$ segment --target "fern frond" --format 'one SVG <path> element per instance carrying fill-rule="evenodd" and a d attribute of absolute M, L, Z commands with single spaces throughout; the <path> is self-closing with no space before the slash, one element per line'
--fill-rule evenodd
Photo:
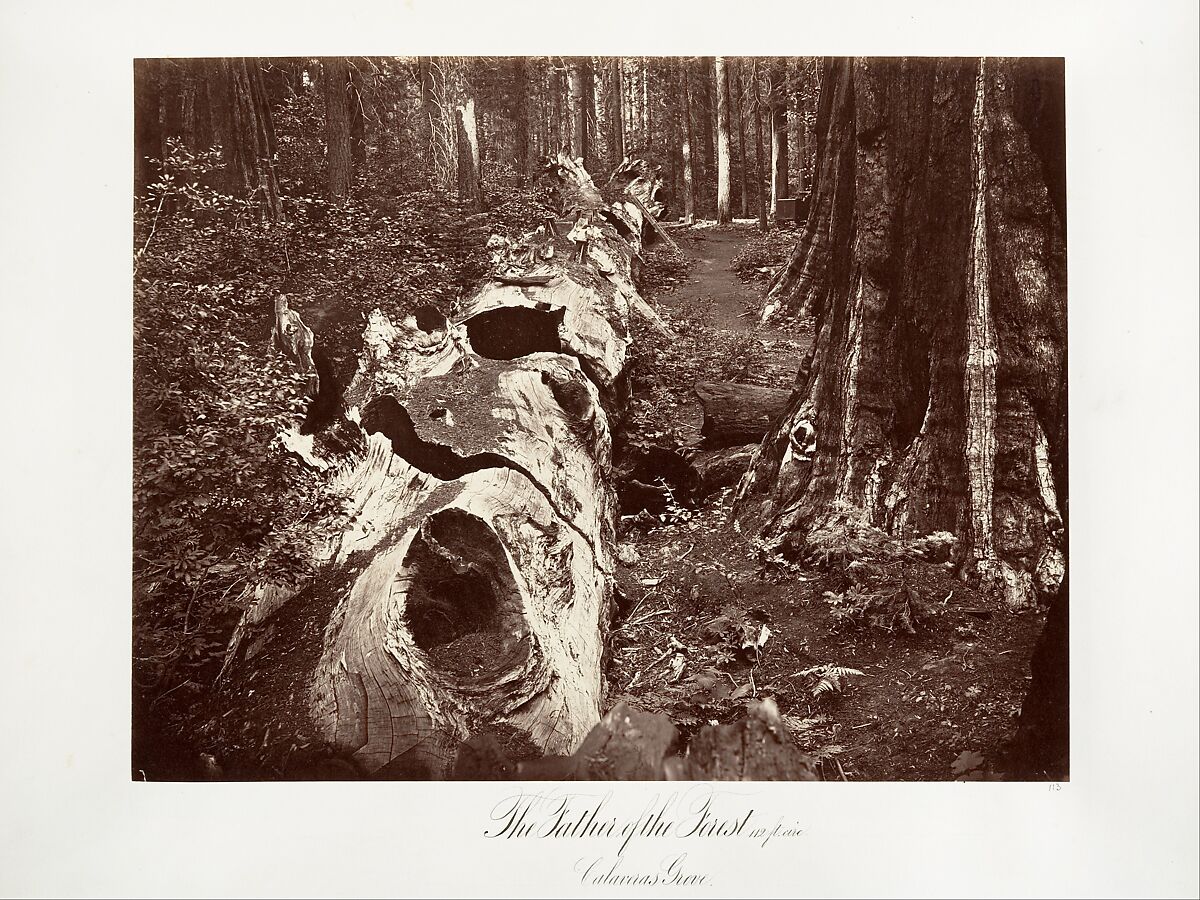
<path fill-rule="evenodd" d="M 841 679 L 851 677 L 866 677 L 866 673 L 856 669 L 847 667 L 835 666 L 830 666 L 826 667 L 826 672 L 837 679 Z"/>
<path fill-rule="evenodd" d="M 859 670 L 847 667 L 830 664 L 821 664 L 802 671 L 802 675 L 812 678 L 815 682 L 811 689 L 811 694 L 815 699 L 825 694 L 841 692 L 844 680 L 853 677 L 866 677 L 865 673 Z"/>

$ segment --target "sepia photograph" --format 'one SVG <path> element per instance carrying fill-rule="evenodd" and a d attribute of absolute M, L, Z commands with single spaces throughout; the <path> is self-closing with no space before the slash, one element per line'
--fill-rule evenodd
<path fill-rule="evenodd" d="M 991 781 L 1069 779 L 1067 263 L 1065 94 L 1063 58 L 433 56 L 429 57 L 149 58 L 134 61 L 133 779 L 148 780 L 385 779 Z"/>
<path fill-rule="evenodd" d="M 0 3 L 0 198 L 3 406 L 0 674 L 0 897 L 1179 897 L 1200 892 L 1200 8 L 1184 0 L 780 3 L 393 0 L 95 4 Z"/>

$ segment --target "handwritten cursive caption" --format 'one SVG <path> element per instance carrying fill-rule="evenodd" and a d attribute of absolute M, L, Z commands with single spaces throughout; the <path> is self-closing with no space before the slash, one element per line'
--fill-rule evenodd
<path fill-rule="evenodd" d="M 520 792 L 506 797 L 491 807 L 489 824 L 483 831 L 484 838 L 503 841 L 545 841 L 571 843 L 574 871 L 582 885 L 692 886 L 713 884 L 713 876 L 703 861 L 711 860 L 720 843 L 736 842 L 738 846 L 763 849 L 773 842 L 800 837 L 805 829 L 782 816 L 762 814 L 747 795 L 700 785 L 678 791 L 652 794 L 643 805 L 625 795 L 619 802 L 611 792 L 590 794 L 581 792 Z"/>

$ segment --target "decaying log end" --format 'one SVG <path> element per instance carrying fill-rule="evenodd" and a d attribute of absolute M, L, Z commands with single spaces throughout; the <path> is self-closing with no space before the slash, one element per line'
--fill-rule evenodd
<path fill-rule="evenodd" d="M 791 397 L 790 390 L 729 382 L 714 382 L 696 381 L 693 388 L 703 407 L 704 417 L 701 433 L 706 447 L 713 449 L 737 446 L 761 440 L 783 414 Z"/>
<path fill-rule="evenodd" d="M 313 527 L 310 555 L 317 574 L 304 585 L 260 585 L 231 645 L 220 701 L 228 705 L 216 725 L 247 769 L 273 766 L 285 774 L 306 771 L 314 757 L 334 757 L 366 777 L 444 777 L 451 772 L 460 743 L 487 726 L 514 729 L 540 753 L 571 753 L 600 718 L 602 645 L 611 609 L 616 500 L 611 481 L 613 419 L 624 405 L 631 315 L 644 304 L 631 281 L 640 217 L 630 240 L 600 214 L 605 202 L 578 161 L 559 156 L 555 168 L 569 208 L 590 215 L 583 258 L 572 259 L 563 236 L 543 230 L 536 236 L 538 265 L 553 275 L 542 283 L 484 283 L 450 318 L 415 315 L 395 324 L 377 309 L 365 326 L 358 372 L 342 395 L 344 421 L 361 424 L 366 449 L 340 460 L 326 460 L 330 492 L 346 499 L 349 516 Z M 311 354 L 311 334 L 280 298 L 276 325 L 286 353 Z"/>

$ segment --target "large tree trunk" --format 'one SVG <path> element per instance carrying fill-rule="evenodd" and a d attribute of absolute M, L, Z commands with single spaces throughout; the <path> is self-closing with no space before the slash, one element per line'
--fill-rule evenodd
<path fill-rule="evenodd" d="M 573 157 L 586 159 L 589 153 L 588 140 L 588 110 L 585 71 L 589 65 L 587 58 L 575 58 L 570 61 L 568 68 L 569 99 L 571 128 L 570 152 Z"/>
<path fill-rule="evenodd" d="M 1046 623 L 1030 660 L 1031 681 L 1022 708 L 1015 737 L 1010 748 L 1009 773 L 1019 779 L 1062 781 L 1069 777 L 1070 742 L 1069 576 L 1064 578 L 1059 594 L 1048 611 Z"/>
<path fill-rule="evenodd" d="M 192 59 L 187 61 L 189 76 L 187 81 L 185 105 L 185 134 L 189 147 L 195 152 L 205 151 L 213 146 L 214 140 L 212 121 L 207 84 L 207 70 L 204 59 Z"/>
<path fill-rule="evenodd" d="M 714 174 L 716 166 L 715 133 L 715 105 L 712 87 L 712 79 L 713 65 L 712 58 L 698 56 L 694 61 L 696 80 L 692 83 L 696 86 L 692 96 L 692 110 L 695 117 L 696 125 L 694 132 L 694 148 L 698 145 L 702 171 L 701 176 L 703 182 L 706 186 Z M 707 210 L 707 200 L 709 195 L 702 193 L 702 207 Z"/>
<path fill-rule="evenodd" d="M 819 149 L 814 210 L 788 267 L 771 291 L 771 306 L 815 311 L 817 336 L 811 375 L 778 427 L 767 438 L 740 489 L 740 514 L 787 547 L 803 550 L 805 535 L 839 509 L 896 536 L 946 531 L 957 536 L 959 570 L 1020 608 L 1056 591 L 1064 570 L 1061 509 L 1066 500 L 1065 225 L 1049 189 L 1062 180 L 1062 63 L 1007 60 L 826 60 L 818 131 Z"/>
<path fill-rule="evenodd" d="M 691 225 L 695 222 L 695 196 L 693 160 L 693 131 L 692 127 L 688 63 L 680 62 L 679 71 L 682 125 L 681 130 L 682 145 L 681 149 L 683 172 L 683 219 L 686 224 Z"/>
<path fill-rule="evenodd" d="M 522 175 L 529 176 L 531 169 L 529 122 L 529 61 L 527 57 L 515 57 L 512 62 L 513 86 L 513 104 L 512 113 L 514 129 L 514 165 Z"/>
<path fill-rule="evenodd" d="M 254 200 L 261 215 L 273 219 L 282 218 L 282 206 L 274 160 L 276 150 L 273 119 L 266 97 L 260 62 L 256 57 L 210 60 L 209 82 L 215 129 L 222 146 L 228 188 L 237 195 Z"/>
<path fill-rule="evenodd" d="M 322 59 L 326 108 L 326 147 L 327 189 L 330 199 L 343 200 L 349 196 L 352 181 L 351 123 L 349 89 L 349 72 L 346 58 L 333 57 Z"/>
<path fill-rule="evenodd" d="M 158 165 L 151 160 L 161 161 L 163 157 L 163 139 L 160 115 L 160 86 L 159 71 L 160 61 L 155 59 L 135 59 L 134 64 L 134 127 L 135 161 L 134 183 L 135 197 L 145 197 L 148 187 L 155 179 L 158 173 Z"/>
<path fill-rule="evenodd" d="M 480 154 L 474 100 L 469 98 L 455 109 L 457 136 L 457 178 L 459 199 L 471 209 L 478 210 L 483 207 L 483 198 L 480 173 Z"/>
<path fill-rule="evenodd" d="M 748 165 L 746 156 L 745 133 L 745 91 L 743 83 L 743 60 L 735 58 L 733 70 L 732 81 L 736 89 L 736 114 L 738 142 L 740 215 L 743 219 L 748 217 L 749 213 L 747 182 Z"/>
<path fill-rule="evenodd" d="M 652 146 L 651 115 L 649 84 L 649 58 L 643 57 L 641 61 L 641 87 L 639 108 L 640 114 L 640 132 L 642 136 L 642 143 L 644 147 Z"/>
<path fill-rule="evenodd" d="M 590 171 L 594 171 L 600 165 L 597 156 L 599 144 L 597 138 L 599 132 L 598 123 L 600 113 L 597 107 L 597 97 L 594 65 L 591 57 L 585 57 L 585 63 L 583 71 L 583 98 L 586 117 L 587 151 L 585 155 L 585 165 Z"/>
<path fill-rule="evenodd" d="M 715 57 L 714 61 L 717 113 L 717 161 L 718 175 L 717 198 L 717 220 L 719 224 L 731 224 L 732 214 L 730 192 L 730 145 L 729 120 L 729 94 L 725 57 Z"/>
<path fill-rule="evenodd" d="M 619 57 L 611 57 L 608 64 L 609 71 L 608 110 L 610 165 L 613 169 L 621 164 L 625 154 L 625 139 L 623 123 L 621 61 Z"/>
<path fill-rule="evenodd" d="M 467 299 L 451 321 L 425 312 L 395 325 L 377 310 L 369 319 L 357 374 L 343 394 L 344 418 L 335 428 L 347 442 L 356 433 L 363 449 L 327 468 L 330 494 L 346 498 L 348 514 L 312 526 L 312 554 L 317 573 L 301 585 L 261 584 L 230 649 L 212 737 L 230 752 L 229 768 L 303 777 L 332 756 L 342 772 L 375 777 L 444 777 L 462 740 L 482 730 L 506 730 L 539 752 L 571 753 L 600 718 L 602 649 L 611 603 L 616 500 L 610 481 L 612 423 L 626 401 L 630 314 L 642 302 L 629 279 L 641 227 L 636 206 L 608 207 L 583 168 L 562 154 L 557 162 L 562 209 L 590 227 L 582 268 L 567 238 L 540 228 L 507 250 L 509 262 L 552 249 L 550 282 L 532 286 L 489 281 Z M 319 468 L 332 462 L 313 449 L 312 439 L 290 433 L 284 443 Z"/>
<path fill-rule="evenodd" d="M 771 114 L 770 118 L 771 134 L 771 215 L 773 222 L 778 220 L 778 199 L 789 196 L 788 167 L 786 69 L 784 60 L 780 59 L 773 65 L 771 73 Z"/>
<path fill-rule="evenodd" d="M 366 117 L 364 109 L 362 86 L 363 76 L 355 65 L 348 64 L 347 98 L 350 121 L 349 126 L 351 159 L 353 171 L 360 171 L 365 166 L 367 150 L 366 129 Z"/>
<path fill-rule="evenodd" d="M 794 165 L 789 166 L 795 186 L 795 194 L 798 196 L 806 190 L 804 171 L 805 148 L 804 143 L 803 87 L 805 62 L 803 58 L 792 58 L 789 63 L 790 83 L 788 89 L 788 95 L 792 103 L 792 112 L 789 118 Z"/>
<path fill-rule="evenodd" d="M 766 231 L 768 222 L 763 156 L 762 104 L 759 98 L 759 79 L 758 62 L 754 61 L 751 82 L 754 88 L 754 117 L 755 131 L 754 135 L 756 164 L 755 168 L 756 182 L 757 214 L 760 230 Z"/>

